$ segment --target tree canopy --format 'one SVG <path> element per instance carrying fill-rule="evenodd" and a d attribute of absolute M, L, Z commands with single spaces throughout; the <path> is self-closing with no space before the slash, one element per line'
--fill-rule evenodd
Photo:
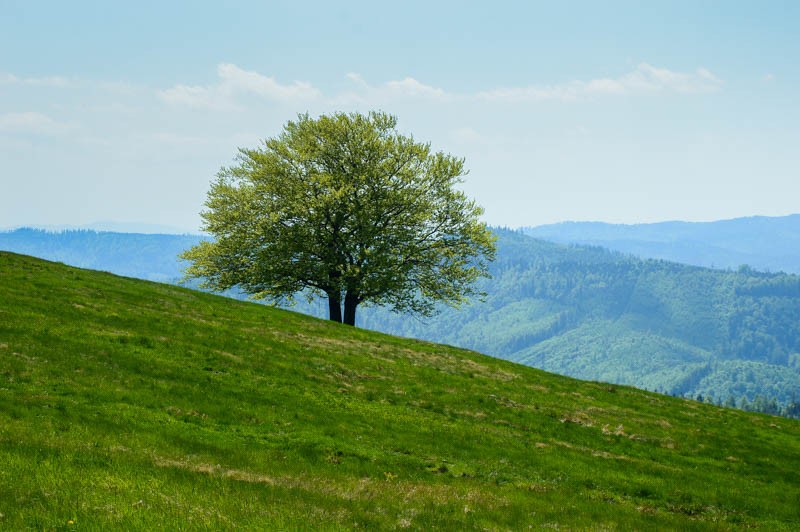
<path fill-rule="evenodd" d="M 463 159 L 432 150 L 429 143 L 420 143 L 396 130 L 397 118 L 381 112 L 372 112 L 367 115 L 339 113 L 314 119 L 305 114 L 286 124 L 278 136 L 266 140 L 257 149 L 240 149 L 235 165 L 221 169 L 208 192 L 203 229 L 216 238 L 187 250 L 182 256 L 191 261 L 186 276 L 203 278 L 205 285 L 218 291 L 237 286 L 256 298 L 279 301 L 301 293 L 328 297 L 330 319 L 354 325 L 357 306 L 362 303 L 387 306 L 395 311 L 431 315 L 439 301 L 454 306 L 477 294 L 474 283 L 479 277 L 488 276 L 488 264 L 495 256 L 494 236 L 479 219 L 484 210 L 455 187 L 466 173 Z"/>

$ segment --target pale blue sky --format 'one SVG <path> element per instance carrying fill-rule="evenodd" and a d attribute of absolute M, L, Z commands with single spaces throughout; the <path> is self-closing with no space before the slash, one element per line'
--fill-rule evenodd
<path fill-rule="evenodd" d="M 0 226 L 86 224 L 98 221 L 147 222 L 196 231 L 207 186 L 220 166 L 230 164 L 238 146 L 255 146 L 259 139 L 277 134 L 285 122 L 300 113 L 381 109 L 398 115 L 401 130 L 465 159 L 471 171 L 462 187 L 487 209 L 485 218 L 490 224 L 516 226 L 571 220 L 597 220 L 632 223 L 672 219 L 703 220 L 800 212 L 800 2 L 653 2 L 275 2 L 171 2 L 0 1 Z"/>

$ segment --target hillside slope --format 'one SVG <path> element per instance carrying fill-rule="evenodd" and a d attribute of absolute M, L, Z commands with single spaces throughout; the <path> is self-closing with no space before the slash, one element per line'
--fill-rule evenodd
<path fill-rule="evenodd" d="M 765 274 L 751 270 L 719 271 L 659 261 L 648 261 L 594 247 L 557 245 L 498 228 L 498 259 L 491 267 L 493 278 L 482 285 L 489 299 L 456 311 L 448 309 L 433 319 L 417 320 L 378 309 L 361 309 L 358 323 L 370 329 L 460 346 L 570 376 L 638 386 L 673 394 L 704 398 L 742 407 L 800 416 L 800 277 L 782 274 Z M 0 248 L 123 275 L 177 283 L 182 271 L 176 254 L 204 238 L 197 235 L 150 235 L 80 231 L 50 232 L 24 229 L 0 234 Z M 300 303 L 295 310 L 322 317 L 327 315 L 327 303 L 319 301 L 310 304 Z M 225 295 L 245 299 L 244 295 L 232 289 Z"/>
<path fill-rule="evenodd" d="M 81 270 L 9 253 L 0 256 L 0 529 L 322 528 L 520 529 L 528 526 L 622 529 L 710 529 L 756 526 L 791 530 L 800 526 L 800 422 L 705 405 L 618 386 L 578 381 L 458 349 L 358 330 L 292 313 L 179 288 Z"/>

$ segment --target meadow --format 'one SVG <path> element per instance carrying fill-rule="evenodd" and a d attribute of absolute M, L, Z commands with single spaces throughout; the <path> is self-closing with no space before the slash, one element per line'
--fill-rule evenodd
<path fill-rule="evenodd" d="M 90 530 L 127 529 L 465 529 L 516 530 L 525 528 L 717 530 L 754 527 L 791 530 L 800 529 L 800 421 L 722 408 L 621 386 L 575 380 L 465 350 L 357 329 L 278 309 L 176 287 L 75 268 L 0 251 L 0 529 Z"/>

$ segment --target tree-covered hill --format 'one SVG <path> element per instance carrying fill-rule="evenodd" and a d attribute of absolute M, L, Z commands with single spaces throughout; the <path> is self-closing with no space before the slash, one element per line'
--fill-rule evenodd
<path fill-rule="evenodd" d="M 0 232 L 0 249 L 47 259 L 79 267 L 107 271 L 120 275 L 165 282 L 173 282 L 181 276 L 186 263 L 177 259 L 180 253 L 201 241 L 204 237 L 197 235 L 148 234 L 85 230 L 46 231 L 38 229 L 23 228 L 10 231 Z"/>
<path fill-rule="evenodd" d="M 734 268 L 744 265 L 764 271 L 800 273 L 800 213 L 788 216 L 774 217 L 759 216 L 709 222 L 683 222 L 679 221 L 629 225 L 594 222 L 568 222 L 525 228 L 524 232 L 530 236 L 560 243 L 594 245 L 640 256 L 721 269 Z"/>
<path fill-rule="evenodd" d="M 380 529 L 461 530 L 584 529 L 621 530 L 712 530 L 746 528 L 795 531 L 800 524 L 800 422 L 677 399 L 622 386 L 579 381 L 455 348 L 384 335 L 289 312 L 176 287 L 74 268 L 0 251 L 0 529 L 5 530 L 305 530 Z"/>
<path fill-rule="evenodd" d="M 747 406 L 774 401 L 788 407 L 800 394 L 800 276 L 764 273 L 745 268 L 735 271 L 721 271 L 654 260 L 644 260 L 596 247 L 567 246 L 539 241 L 516 232 L 498 230 L 498 258 L 492 267 L 493 279 L 485 283 L 486 301 L 455 310 L 447 309 L 435 318 L 422 321 L 392 316 L 378 309 L 365 314 L 364 325 L 371 328 L 453 344 L 571 376 L 629 384 L 674 394 L 705 398 Z"/>

